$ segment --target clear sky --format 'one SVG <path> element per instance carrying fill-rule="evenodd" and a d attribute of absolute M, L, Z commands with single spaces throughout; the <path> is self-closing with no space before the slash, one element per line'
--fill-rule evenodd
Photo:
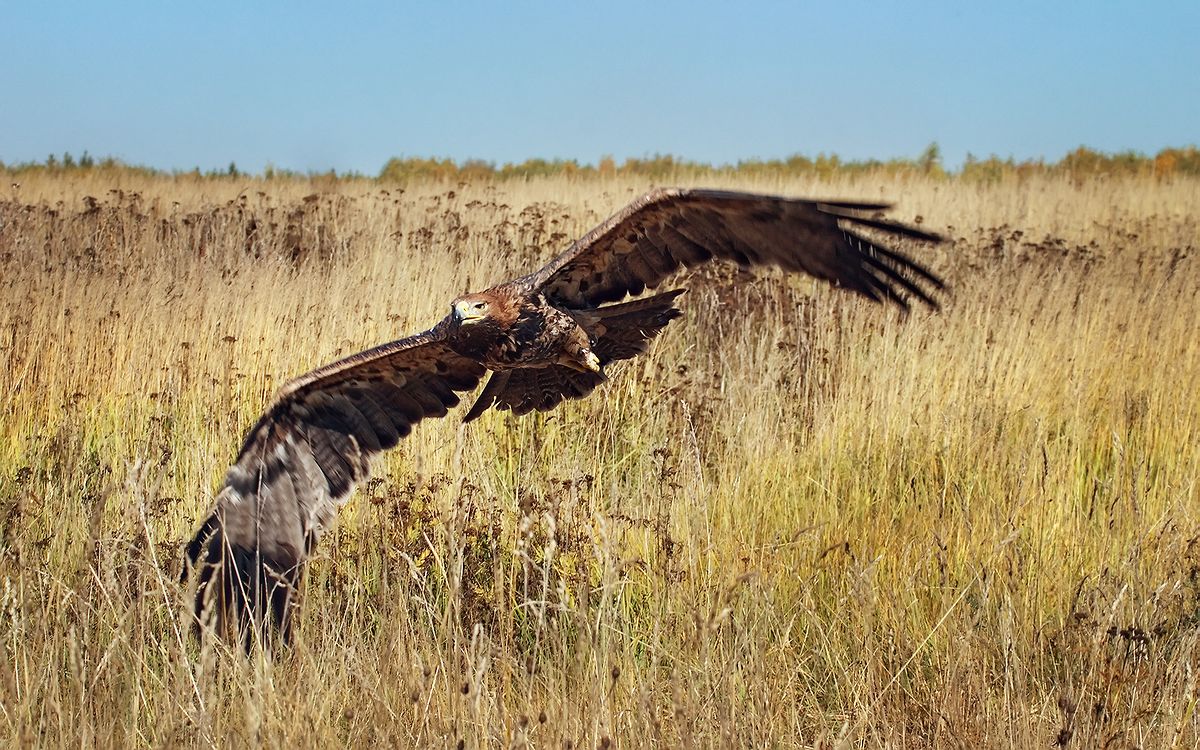
<path fill-rule="evenodd" d="M 1105 151 L 1136 149 L 1146 152 L 1200 142 L 1200 2 L 818 2 L 437 2 L 405 4 L 218 2 L 72 3 L 4 0 L 0 17 L 0 160 L 11 163 L 82 151 L 161 168 L 223 168 L 234 160 L 242 169 L 355 170 L 374 175 L 391 155 L 479 158 L 500 163 L 534 157 L 596 160 L 665 153 L 712 163 L 825 152 L 852 158 L 914 156 L 935 140 L 952 166 L 967 154 L 1058 158 L 1081 143 Z"/>

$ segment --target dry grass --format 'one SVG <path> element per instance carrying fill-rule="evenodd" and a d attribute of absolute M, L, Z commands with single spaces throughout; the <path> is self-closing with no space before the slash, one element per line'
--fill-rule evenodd
<path fill-rule="evenodd" d="M 957 242 L 932 254 L 931 264 L 955 284 L 943 314 L 900 316 L 805 280 L 707 274 L 683 300 L 687 316 L 593 397 L 544 416 L 491 415 L 463 430 L 454 418 L 421 425 L 349 504 L 310 573 L 296 652 L 271 662 L 198 646 L 188 637 L 176 582 L 180 551 L 250 424 L 280 382 L 321 362 L 432 324 L 452 296 L 533 267 L 648 184 L 562 181 L 383 190 L 371 183 L 133 181 L 118 185 L 39 179 L 14 187 L 0 207 L 0 393 L 0 733 L 10 746 L 447 746 L 1194 747 L 1200 740 L 1195 708 L 1200 606 L 1200 472 L 1199 183 L 1106 180 L 1078 185 L 1048 179 L 988 187 L 941 182 L 735 183 L 729 186 L 805 195 L 902 199 L 896 217 L 946 229 Z"/>

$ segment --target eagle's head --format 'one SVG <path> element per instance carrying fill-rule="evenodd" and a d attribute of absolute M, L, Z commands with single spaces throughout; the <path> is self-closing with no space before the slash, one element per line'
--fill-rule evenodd
<path fill-rule="evenodd" d="M 458 328 L 463 329 L 482 327 L 487 328 L 509 326 L 517 319 L 517 304 L 509 295 L 501 294 L 494 290 L 486 290 L 458 297 L 451 304 L 451 317 Z"/>
<path fill-rule="evenodd" d="M 517 302 L 510 296 L 492 289 L 461 296 L 452 302 L 448 320 L 451 345 L 461 354 L 479 359 L 500 342 L 511 338 L 513 325 L 517 318 Z"/>
<path fill-rule="evenodd" d="M 475 324 L 487 319 L 491 313 L 491 301 L 480 294 L 473 294 L 457 298 L 451 304 L 451 314 L 460 326 Z"/>

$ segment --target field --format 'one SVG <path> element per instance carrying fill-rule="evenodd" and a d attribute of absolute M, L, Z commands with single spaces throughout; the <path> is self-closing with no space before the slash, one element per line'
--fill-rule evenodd
<path fill-rule="evenodd" d="M 464 428 L 456 417 L 424 423 L 376 468 L 376 477 L 346 506 L 309 572 L 295 652 L 264 660 L 192 640 L 178 582 L 181 551 L 248 429 L 282 381 L 328 360 L 431 326 L 454 296 L 530 270 L 651 184 L 622 177 L 394 186 L 366 181 L 28 174 L 0 196 L 0 734 L 8 746 L 839 747 L 1197 747 L 1200 642 L 1200 256 L 1200 181 L 1045 177 L 987 183 L 864 175 L 827 181 L 722 178 L 719 185 L 803 196 L 898 200 L 895 218 L 947 233 L 954 242 L 913 252 L 953 285 L 942 312 L 902 315 L 807 279 L 716 270 L 694 274 L 679 322 L 589 399 L 522 419 L 495 412 Z"/>

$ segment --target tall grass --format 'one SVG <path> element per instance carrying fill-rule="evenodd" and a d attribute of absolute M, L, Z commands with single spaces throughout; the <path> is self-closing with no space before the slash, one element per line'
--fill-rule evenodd
<path fill-rule="evenodd" d="M 453 296 L 531 269 L 649 185 L 618 178 L 383 188 L 369 181 L 206 181 L 128 176 L 117 186 L 87 176 L 27 177 L 0 206 L 0 393 L 0 732 L 11 746 L 448 746 L 1193 747 L 1200 741 L 1195 710 L 1200 602 L 1198 266 L 1200 182 L 1032 179 L 1018 186 L 906 180 L 736 181 L 725 185 L 798 195 L 899 199 L 897 218 L 949 233 L 954 244 L 916 252 L 954 285 L 943 313 L 901 316 L 806 279 L 701 271 L 682 300 L 687 315 L 590 399 L 523 419 L 493 412 L 466 429 L 453 417 L 423 424 L 386 459 L 341 515 L 310 570 L 294 653 L 247 660 L 220 645 L 201 650 L 191 638 L 177 581 L 181 546 L 208 505 L 247 428 L 282 381 L 333 358 L 432 325 Z"/>

